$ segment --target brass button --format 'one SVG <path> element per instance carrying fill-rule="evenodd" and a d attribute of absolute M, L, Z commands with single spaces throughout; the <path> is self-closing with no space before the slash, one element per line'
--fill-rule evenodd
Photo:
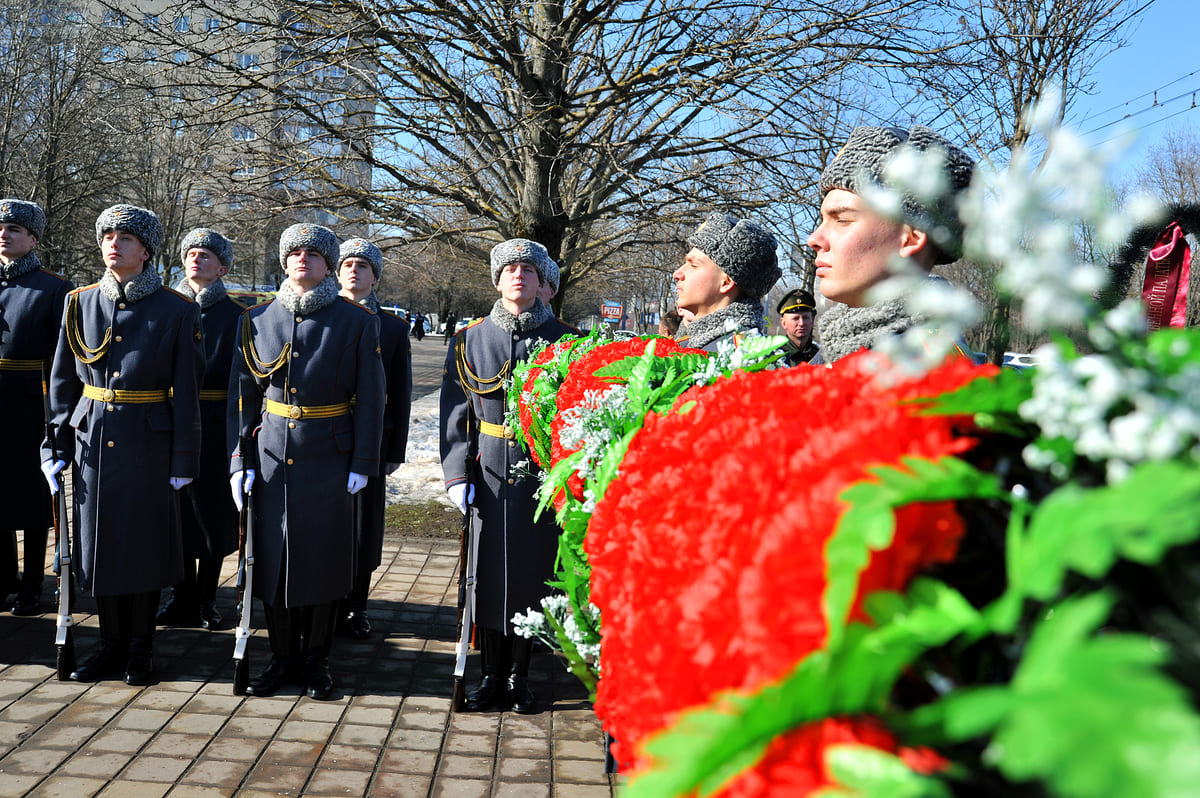
<path fill-rule="evenodd" d="M 121 376 L 121 375 L 120 371 L 115 371 L 111 374 L 113 378 L 117 378 Z"/>
<path fill-rule="evenodd" d="M 102 396 L 102 400 L 106 402 L 113 402 L 115 399 L 115 391 L 111 389 L 104 389 Z"/>
<path fill-rule="evenodd" d="M 291 355 L 293 358 L 301 356 L 300 355 L 300 353 L 295 351 L 294 350 L 291 354 Z"/>
<path fill-rule="evenodd" d="M 109 404 L 106 409 L 110 412 L 115 410 L 115 406 L 111 404 Z"/>
<path fill-rule="evenodd" d="M 121 342 L 123 339 L 121 335 L 117 335 L 114 340 L 117 342 Z"/>
<path fill-rule="evenodd" d="M 107 447 L 111 448 L 114 447 L 115 443 L 111 440 L 107 442 Z"/>
<path fill-rule="evenodd" d="M 297 393 L 297 389 L 295 387 L 291 387 L 293 388 L 290 388 L 290 393 L 294 394 Z"/>
<path fill-rule="evenodd" d="M 515 484 L 515 480 L 512 478 L 508 478 L 507 482 L 511 485 L 514 484 Z"/>
<path fill-rule="evenodd" d="M 125 303 L 122 303 L 118 304 L 118 309 L 125 309 L 126 307 Z"/>
<path fill-rule="evenodd" d="M 303 317 L 299 316 L 297 316 L 295 320 L 297 324 L 303 321 Z"/>
<path fill-rule="evenodd" d="M 508 444 L 510 448 L 511 447 L 515 447 L 515 442 L 514 442 L 510 440 Z"/>
<path fill-rule="evenodd" d="M 294 429 L 296 426 L 294 422 L 295 421 L 289 421 L 288 426 L 289 428 Z"/>
<path fill-rule="evenodd" d="M 2 280 L 4 281 L 0 281 L 0 286 L 6 286 L 8 285 L 8 281 L 6 280 Z"/>
<path fill-rule="evenodd" d="M 294 419 L 298 419 L 302 417 L 302 411 L 301 407 L 293 405 L 289 409 L 289 414 L 290 418 Z"/>
<path fill-rule="evenodd" d="M 295 461 L 291 458 L 288 458 L 286 462 L 287 462 L 288 465 L 292 465 L 294 462 Z"/>

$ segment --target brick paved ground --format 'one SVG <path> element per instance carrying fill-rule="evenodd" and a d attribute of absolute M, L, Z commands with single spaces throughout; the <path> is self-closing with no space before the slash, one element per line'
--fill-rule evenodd
<path fill-rule="evenodd" d="M 457 542 L 388 538 L 367 608 L 376 632 L 362 643 L 340 635 L 335 644 L 336 701 L 320 702 L 302 696 L 298 686 L 270 698 L 241 698 L 231 694 L 233 632 L 161 628 L 155 642 L 156 683 L 141 689 L 112 680 L 91 685 L 57 681 L 54 674 L 53 613 L 27 619 L 0 613 L 0 796 L 44 796 L 137 798 L 283 795 L 460 798 L 611 798 L 615 790 L 604 770 L 600 728 L 582 689 L 548 653 L 535 654 L 530 680 L 545 709 L 538 715 L 451 713 L 450 696 L 458 556 Z M 80 599 L 75 616 L 77 653 L 84 658 L 98 638 L 93 601 Z M 229 557 L 217 601 L 229 625 L 236 599 L 232 581 L 235 558 Z M 250 642 L 251 672 L 265 666 L 269 655 L 265 627 Z"/>

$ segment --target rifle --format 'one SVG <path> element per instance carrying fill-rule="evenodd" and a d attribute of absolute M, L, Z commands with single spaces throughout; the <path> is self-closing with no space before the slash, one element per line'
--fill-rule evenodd
<path fill-rule="evenodd" d="M 469 395 L 467 401 L 467 449 L 465 457 L 466 493 L 467 501 L 460 541 L 460 570 L 458 588 L 458 637 L 453 678 L 452 709 L 457 712 L 465 709 L 465 697 L 464 680 L 467 657 L 470 651 L 474 621 L 476 576 L 478 549 L 478 536 L 474 534 L 471 521 L 471 505 L 469 501 L 476 441 L 471 432 L 473 412 Z M 465 358 L 464 343 L 460 339 L 456 344 L 456 356 Z"/>
<path fill-rule="evenodd" d="M 76 668 L 76 660 L 72 629 L 71 594 L 71 570 L 72 566 L 70 532 L 65 494 L 65 485 L 60 479 L 59 489 L 53 497 L 52 514 L 55 536 L 54 572 L 57 579 L 58 611 L 56 621 L 55 643 L 56 647 L 56 670 L 58 680 L 65 681 Z M 48 390 L 43 390 L 43 397 L 46 420 L 46 433 L 52 453 L 52 463 L 61 460 L 56 437 L 57 429 L 50 416 Z"/>
<path fill-rule="evenodd" d="M 249 681 L 249 663 L 246 655 L 249 638 L 251 634 L 253 569 L 254 563 L 253 545 L 255 524 L 252 503 L 252 490 L 245 490 L 243 478 L 242 497 L 242 508 L 239 515 L 239 564 L 238 568 L 239 618 L 235 636 L 233 694 L 245 696 Z M 248 461 L 250 448 L 253 444 L 253 436 L 243 436 L 240 445 L 244 465 Z"/>

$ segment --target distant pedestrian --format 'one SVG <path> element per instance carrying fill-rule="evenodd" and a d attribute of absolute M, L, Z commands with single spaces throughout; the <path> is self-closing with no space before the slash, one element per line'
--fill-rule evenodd
<path fill-rule="evenodd" d="M 412 320 L 412 326 L 411 333 L 418 341 L 423 340 L 425 319 L 422 314 L 418 313 Z"/>
<path fill-rule="evenodd" d="M 444 344 L 448 346 L 449 342 L 456 332 L 455 328 L 457 323 L 457 318 L 453 311 L 448 311 L 446 318 L 444 330 Z"/>
<path fill-rule="evenodd" d="M 813 341 L 815 306 L 815 300 L 811 292 L 801 289 L 793 289 L 786 294 L 777 306 L 781 327 L 788 341 L 782 349 L 784 356 L 781 361 L 789 367 L 805 363 L 820 364 L 820 345 Z"/>

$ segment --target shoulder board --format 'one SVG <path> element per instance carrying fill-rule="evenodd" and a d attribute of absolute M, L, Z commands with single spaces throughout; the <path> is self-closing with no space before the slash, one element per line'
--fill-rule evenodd
<path fill-rule="evenodd" d="M 367 307 L 339 294 L 338 299 L 340 299 L 358 310 L 365 312 L 373 316 L 375 315 Z"/>
<path fill-rule="evenodd" d="M 486 320 L 489 316 L 483 316 L 467 325 L 461 332 L 465 332 L 465 331 L 474 327 L 480 324 Z"/>
<path fill-rule="evenodd" d="M 226 299 L 232 303 L 236 307 L 240 310 L 245 310 L 248 306 L 243 303 L 237 299 L 227 294 Z"/>
<path fill-rule="evenodd" d="M 92 284 L 77 288 L 70 292 L 70 295 L 75 295 L 79 294 L 99 288 L 99 282 L 97 282 Z"/>
<path fill-rule="evenodd" d="M 386 315 L 395 319 L 404 321 L 399 315 L 399 314 L 394 311 L 386 309 L 381 307 L 379 311 L 380 315 Z"/>
<path fill-rule="evenodd" d="M 51 271 L 45 268 L 40 268 L 40 271 L 48 275 L 56 278 L 61 281 L 67 281 L 68 278 L 64 275 Z"/>
<path fill-rule="evenodd" d="M 195 302 L 194 298 L 188 296 L 169 286 L 164 283 L 161 287 L 178 297 L 190 303 L 194 303 Z"/>

